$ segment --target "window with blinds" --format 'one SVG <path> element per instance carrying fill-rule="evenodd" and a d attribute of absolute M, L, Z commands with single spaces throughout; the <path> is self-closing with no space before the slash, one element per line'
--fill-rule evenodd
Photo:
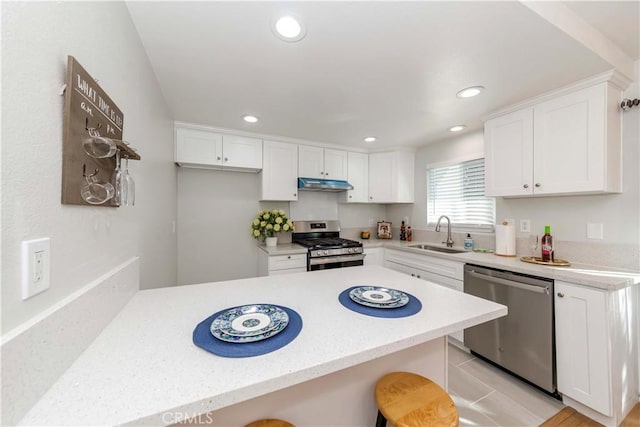
<path fill-rule="evenodd" d="M 493 231 L 495 222 L 495 198 L 484 197 L 484 158 L 472 160 L 436 168 L 427 169 L 427 192 L 428 224 L 434 227 L 441 214 L 450 217 L 452 228 L 461 229 L 472 229 L 488 231 Z"/>

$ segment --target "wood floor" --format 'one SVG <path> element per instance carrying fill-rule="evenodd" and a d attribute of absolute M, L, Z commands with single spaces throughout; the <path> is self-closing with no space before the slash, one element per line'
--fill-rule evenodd
<path fill-rule="evenodd" d="M 602 427 L 602 424 L 598 423 L 591 419 L 579 413 L 574 409 L 570 407 L 566 407 L 549 419 L 543 423 L 540 427 Z M 640 427 L 640 403 L 635 405 L 631 412 L 627 416 L 620 425 L 620 427 Z"/>
<path fill-rule="evenodd" d="M 566 407 L 558 413 L 543 423 L 540 427 L 603 427 L 603 425 L 579 413 L 574 409 L 570 407 Z"/>

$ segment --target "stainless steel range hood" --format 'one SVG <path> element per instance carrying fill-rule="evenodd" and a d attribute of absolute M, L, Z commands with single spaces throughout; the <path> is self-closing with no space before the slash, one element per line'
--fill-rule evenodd
<path fill-rule="evenodd" d="M 346 181 L 340 180 L 333 180 L 312 178 L 308 178 L 298 177 L 298 189 L 301 190 L 317 191 L 334 192 L 339 192 L 343 191 L 352 190 L 354 187 Z"/>

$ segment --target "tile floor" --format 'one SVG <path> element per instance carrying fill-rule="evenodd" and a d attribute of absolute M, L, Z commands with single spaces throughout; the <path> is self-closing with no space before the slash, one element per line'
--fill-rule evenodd
<path fill-rule="evenodd" d="M 460 426 L 477 426 L 488 427 L 492 426 L 513 427 L 538 426 L 563 408 L 563 404 L 540 391 L 449 343 L 449 391 L 459 411 Z"/>

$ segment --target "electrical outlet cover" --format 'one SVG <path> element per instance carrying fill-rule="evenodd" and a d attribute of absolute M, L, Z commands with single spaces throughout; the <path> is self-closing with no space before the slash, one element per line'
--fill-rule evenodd
<path fill-rule="evenodd" d="M 43 238 L 22 242 L 21 254 L 22 262 L 22 299 L 25 300 L 44 291 L 50 287 L 50 238 Z"/>

